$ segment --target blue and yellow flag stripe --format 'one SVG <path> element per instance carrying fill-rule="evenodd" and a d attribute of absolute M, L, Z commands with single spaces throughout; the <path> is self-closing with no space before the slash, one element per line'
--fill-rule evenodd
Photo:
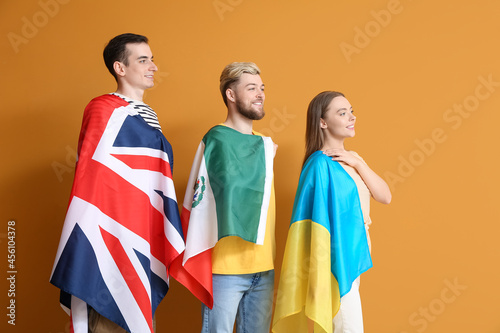
<path fill-rule="evenodd" d="M 353 281 L 362 273 L 372 266 L 356 184 L 340 164 L 318 151 L 311 156 L 303 167 L 295 199 L 291 222 L 282 266 L 274 319 L 273 332 L 298 332 L 307 331 L 307 323 L 309 319 L 314 322 L 315 332 L 332 332 L 332 320 L 340 305 L 340 298 L 349 291 Z"/>

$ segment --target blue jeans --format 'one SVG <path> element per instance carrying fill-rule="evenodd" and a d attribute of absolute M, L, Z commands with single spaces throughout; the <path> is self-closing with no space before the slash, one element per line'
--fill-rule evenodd
<path fill-rule="evenodd" d="M 274 290 L 274 270 L 252 274 L 232 275 L 227 275 L 213 274 L 213 287 L 214 305 L 212 309 L 202 304 L 202 333 L 232 333 L 236 318 L 236 333 L 268 333 L 270 329 Z"/>

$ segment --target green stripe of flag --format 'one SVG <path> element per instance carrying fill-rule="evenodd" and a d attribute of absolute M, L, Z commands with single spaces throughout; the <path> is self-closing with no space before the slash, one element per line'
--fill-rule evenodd
<path fill-rule="evenodd" d="M 250 242 L 256 242 L 265 187 L 266 167 L 264 142 L 261 136 L 243 134 L 231 128 L 219 125 L 210 130 L 203 139 L 205 146 L 204 156 L 210 184 L 215 198 L 218 226 L 218 233 L 219 239 L 226 236 L 238 236 Z"/>

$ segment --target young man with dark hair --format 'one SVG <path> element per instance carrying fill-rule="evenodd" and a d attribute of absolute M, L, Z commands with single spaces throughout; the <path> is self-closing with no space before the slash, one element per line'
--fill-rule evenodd
<path fill-rule="evenodd" d="M 127 33 L 116 36 L 110 40 L 105 48 L 103 52 L 104 63 L 117 82 L 117 76 L 115 72 L 114 67 L 115 62 L 120 62 L 127 66 L 129 65 L 129 61 L 128 57 L 130 56 L 129 44 L 148 44 L 148 38 L 144 36 L 135 34 Z"/>
<path fill-rule="evenodd" d="M 50 282 L 61 289 L 61 304 L 71 314 L 72 332 L 83 333 L 154 332 L 154 312 L 168 290 L 168 271 L 171 263 L 185 248 L 172 178 L 173 164 L 172 147 L 162 133 L 156 113 L 143 100 L 144 91 L 154 85 L 154 73 L 158 70 L 146 37 L 133 34 L 122 34 L 112 39 L 105 48 L 103 54 L 106 66 L 117 82 L 116 92 L 94 98 L 85 109 L 78 147 L 78 159 L 70 201 Z"/>

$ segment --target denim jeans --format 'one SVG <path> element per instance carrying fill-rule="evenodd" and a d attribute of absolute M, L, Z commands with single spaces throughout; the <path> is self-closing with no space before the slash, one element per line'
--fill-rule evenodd
<path fill-rule="evenodd" d="M 214 304 L 212 309 L 209 308 L 202 304 L 202 333 L 232 333 L 235 321 L 236 319 L 236 333 L 268 333 L 270 329 L 274 290 L 274 270 L 252 274 L 228 275 L 213 274 L 213 288 Z"/>

